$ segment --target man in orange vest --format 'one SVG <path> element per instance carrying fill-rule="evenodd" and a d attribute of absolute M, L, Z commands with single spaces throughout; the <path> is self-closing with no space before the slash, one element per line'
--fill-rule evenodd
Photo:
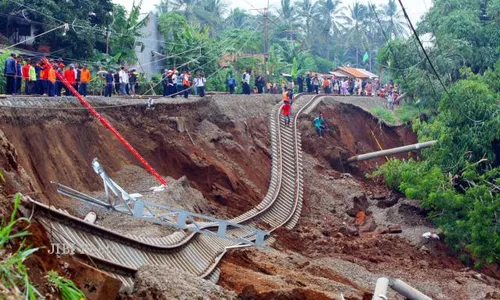
<path fill-rule="evenodd" d="M 327 94 L 331 93 L 329 92 L 330 82 L 328 78 L 325 78 L 323 82 L 324 93 Z"/>
<path fill-rule="evenodd" d="M 190 81 L 190 77 L 189 72 L 188 73 L 185 69 L 182 74 L 182 85 L 184 98 L 186 98 L 187 100 L 189 93 L 189 89 L 191 85 Z"/>
<path fill-rule="evenodd" d="M 47 71 L 48 85 L 48 96 L 50 97 L 54 97 L 56 92 L 56 71 L 58 67 L 57 64 L 54 64 L 51 68 L 49 64 L 49 67 Z"/>
<path fill-rule="evenodd" d="M 83 97 L 87 96 L 87 89 L 89 82 L 90 84 L 91 76 L 90 72 L 88 69 L 86 64 L 84 64 L 80 74 L 80 88 L 79 92 Z"/>

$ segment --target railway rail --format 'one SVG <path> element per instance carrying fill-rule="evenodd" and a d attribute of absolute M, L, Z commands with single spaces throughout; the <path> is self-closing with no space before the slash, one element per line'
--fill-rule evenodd
<path fill-rule="evenodd" d="M 123 235 L 109 229 L 88 223 L 58 208 L 51 207 L 25 196 L 24 206 L 33 209 L 33 215 L 51 234 L 52 242 L 63 244 L 71 249 L 79 256 L 123 282 L 122 291 L 129 292 L 133 289 L 133 276 L 141 266 L 167 265 L 173 268 L 182 270 L 215 282 L 219 279 L 220 270 L 216 267 L 227 251 L 245 246 L 220 237 L 188 231 L 178 231 L 171 235 L 161 238 L 151 238 Z M 297 129 L 297 119 L 304 110 L 318 101 L 321 96 L 300 94 L 295 97 L 293 105 L 294 116 L 290 126 L 285 126 L 280 113 L 282 104 L 276 105 L 270 117 L 272 163 L 271 178 L 268 191 L 262 202 L 252 209 L 229 221 L 236 223 L 264 229 L 272 232 L 281 227 L 291 229 L 297 224 L 302 209 L 303 187 L 302 155 L 300 134 Z M 228 228 L 228 232 L 237 237 L 247 234 L 243 228 Z M 205 228 L 210 228 L 211 224 L 206 224 Z"/>

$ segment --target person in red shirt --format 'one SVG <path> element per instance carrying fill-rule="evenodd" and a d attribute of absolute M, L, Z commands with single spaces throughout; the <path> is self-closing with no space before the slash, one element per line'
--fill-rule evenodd
<path fill-rule="evenodd" d="M 282 107 L 282 113 L 284 117 L 285 126 L 289 126 L 290 122 L 291 106 L 289 102 L 285 102 Z"/>
<path fill-rule="evenodd" d="M 22 76 L 25 87 L 25 94 L 28 95 L 30 94 L 30 90 L 28 89 L 29 77 L 29 73 L 30 65 L 26 60 L 22 68 Z"/>
<path fill-rule="evenodd" d="M 70 64 L 69 68 L 64 71 L 64 76 L 65 78 L 72 87 L 76 89 L 76 75 L 74 69 L 74 65 L 72 64 Z M 69 88 L 65 87 L 65 95 L 67 96 L 71 96 L 71 92 L 70 92 Z"/>

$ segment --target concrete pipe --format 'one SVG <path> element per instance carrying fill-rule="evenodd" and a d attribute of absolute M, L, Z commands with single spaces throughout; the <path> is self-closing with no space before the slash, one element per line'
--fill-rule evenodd
<path fill-rule="evenodd" d="M 384 277 L 382 277 L 377 279 L 376 285 L 373 297 L 372 296 L 372 300 L 387 300 L 387 292 L 389 283 L 389 279 Z"/>
<path fill-rule="evenodd" d="M 400 294 L 405 297 L 411 300 L 431 300 L 433 299 L 429 297 L 422 293 L 416 289 L 410 286 L 404 282 L 398 279 L 391 279 L 389 283 L 389 284 L 392 289 Z"/>
<path fill-rule="evenodd" d="M 351 157 L 347 160 L 348 163 L 365 160 L 377 158 L 383 156 L 401 153 L 427 148 L 433 146 L 438 141 L 434 140 L 429 142 L 419 143 L 401 147 L 378 151 Z"/>

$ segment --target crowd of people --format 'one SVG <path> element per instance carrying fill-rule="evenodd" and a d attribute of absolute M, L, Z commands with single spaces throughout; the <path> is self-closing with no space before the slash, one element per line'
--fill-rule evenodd
<path fill-rule="evenodd" d="M 346 96 L 352 95 L 373 97 L 371 96 L 377 96 L 387 99 L 388 103 L 388 108 L 392 110 L 399 104 L 399 90 L 392 80 L 383 86 L 378 79 L 373 80 L 349 78 L 335 78 L 335 76 L 319 76 L 315 74 L 306 73 L 305 75 L 300 74 L 295 81 L 283 78 L 279 86 L 275 81 L 266 81 L 262 75 L 256 75 L 253 87 L 253 94 L 282 94 L 295 89 L 300 93 L 305 92 L 315 94 L 323 93 L 328 94 Z M 251 70 L 246 70 L 242 75 L 241 83 L 242 85 L 242 94 L 252 94 L 251 81 Z M 234 94 L 238 83 L 231 74 L 227 80 L 227 90 L 230 94 Z"/>
<path fill-rule="evenodd" d="M 64 95 L 69 96 L 73 95 L 71 89 L 65 86 L 59 78 L 61 77 L 65 79 L 73 89 L 82 95 L 87 96 L 88 87 L 92 79 L 91 72 L 86 64 L 81 65 L 76 62 L 66 65 L 62 59 L 52 60 L 45 64 L 43 60 L 35 58 L 24 60 L 12 52 L 5 62 L 4 75 L 6 78 L 6 94 L 13 95 L 19 94 L 32 95 L 45 95 L 50 97 L 61 96 L 64 88 Z M 138 80 L 137 75 L 134 69 L 127 70 L 124 66 L 114 72 L 112 70 L 99 72 L 102 76 L 105 82 L 104 91 L 104 96 L 109 97 L 114 93 L 117 94 L 134 96 Z"/>
<path fill-rule="evenodd" d="M 79 65 L 76 61 L 66 66 L 62 59 L 52 60 L 47 64 L 38 59 L 31 59 L 24 61 L 21 57 L 13 53 L 5 61 L 4 75 L 6 79 L 6 94 L 46 95 L 50 97 L 61 96 L 63 88 L 66 96 L 74 94 L 60 81 L 58 76 L 65 78 L 73 88 L 83 96 L 87 96 L 88 86 L 92 79 L 91 73 L 86 64 Z M 368 80 L 349 78 L 335 78 L 335 76 L 321 76 L 309 73 L 299 75 L 295 81 L 284 78 L 279 85 L 276 81 L 266 81 L 263 75 L 256 75 L 252 85 L 252 71 L 248 69 L 241 75 L 242 94 L 285 94 L 295 89 L 300 93 L 320 93 L 346 96 L 350 95 L 369 96 L 378 96 L 387 99 L 387 107 L 392 110 L 399 104 L 399 88 L 391 81 L 384 85 L 380 84 L 379 80 Z M 191 88 L 201 97 L 205 96 L 206 79 L 203 72 L 196 72 L 193 79 L 189 70 L 184 70 L 180 73 L 176 70 L 165 69 L 162 78 L 163 96 L 173 97 L 181 95 L 188 99 Z M 98 73 L 104 81 L 104 97 L 110 97 L 114 94 L 135 96 L 138 83 L 138 75 L 134 68 L 129 70 L 125 67 L 115 70 L 104 71 L 101 67 Z M 238 82 L 232 75 L 227 78 L 227 91 L 234 95 Z"/>
<path fill-rule="evenodd" d="M 188 70 L 184 70 L 179 75 L 179 71 L 174 69 L 173 70 L 165 69 L 162 78 L 163 96 L 175 98 L 177 95 L 181 95 L 185 98 L 189 98 L 190 89 L 194 87 L 195 94 L 199 95 L 200 97 L 204 97 L 205 95 L 206 78 L 203 72 L 196 72 L 194 78 L 191 78 L 191 74 Z"/>

